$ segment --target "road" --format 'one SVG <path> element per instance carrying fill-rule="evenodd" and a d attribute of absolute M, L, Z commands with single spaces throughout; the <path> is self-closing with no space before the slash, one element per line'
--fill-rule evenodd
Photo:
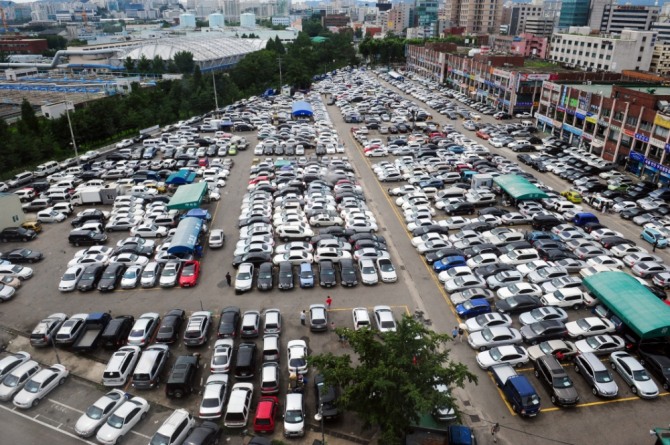
<path fill-rule="evenodd" d="M 3 443 L 12 444 L 28 443 L 33 444 L 68 445 L 79 443 L 84 443 L 88 444 L 95 443 L 80 438 L 75 435 L 60 428 L 47 418 L 34 418 L 19 411 L 15 411 L 4 405 L 0 405 L 0 422 L 3 426 Z"/>

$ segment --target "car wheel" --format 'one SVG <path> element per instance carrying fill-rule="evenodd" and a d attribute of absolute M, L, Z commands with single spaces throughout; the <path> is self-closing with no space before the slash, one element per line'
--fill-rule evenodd
<path fill-rule="evenodd" d="M 592 387 L 592 393 L 596 396 L 598 396 L 598 391 L 596 387 L 594 387 L 596 386 Z"/>
<path fill-rule="evenodd" d="M 556 405 L 556 397 L 553 395 L 550 397 L 552 404 Z"/>
<path fill-rule="evenodd" d="M 539 378 L 539 373 L 536 369 L 534 372 L 535 377 L 538 378 Z"/>
<path fill-rule="evenodd" d="M 146 412 L 142 413 L 142 414 L 140 419 L 142 420 L 146 418 L 147 414 L 147 412 Z"/>
<path fill-rule="evenodd" d="M 80 244 L 77 242 L 74 243 L 75 247 L 79 247 Z"/>
<path fill-rule="evenodd" d="M 115 445 L 120 443 L 122 440 L 124 436 L 122 435 L 120 435 L 116 440 L 114 443 Z"/>
<path fill-rule="evenodd" d="M 39 404 L 40 400 L 41 399 L 35 399 L 34 401 L 33 399 L 32 406 L 32 407 L 36 407 Z"/>
<path fill-rule="evenodd" d="M 584 338 L 584 336 L 583 335 L 579 335 L 577 338 L 577 340 L 583 340 Z"/>
<path fill-rule="evenodd" d="M 571 307 L 575 310 L 579 310 L 581 306 L 580 304 L 575 304 Z"/>
<path fill-rule="evenodd" d="M 611 364 L 612 369 L 615 370 L 616 370 L 616 365 L 613 361 Z"/>
<path fill-rule="evenodd" d="M 638 391 L 639 390 L 635 387 L 637 386 L 631 386 L 631 391 L 632 393 L 637 395 Z"/>
<path fill-rule="evenodd" d="M 60 379 L 59 384 L 59 385 L 63 385 L 65 383 L 66 379 L 65 377 L 64 377 Z"/>
<path fill-rule="evenodd" d="M 184 397 L 184 393 L 183 390 L 176 390 L 173 394 L 175 398 L 177 398 L 179 399 Z"/>
<path fill-rule="evenodd" d="M 484 346 L 481 346 L 479 349 L 479 351 L 483 352 L 487 350 L 488 349 Z"/>

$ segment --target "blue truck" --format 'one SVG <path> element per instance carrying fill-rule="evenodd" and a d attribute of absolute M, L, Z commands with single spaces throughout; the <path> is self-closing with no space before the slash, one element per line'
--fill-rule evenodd
<path fill-rule="evenodd" d="M 490 369 L 496 383 L 500 388 L 514 411 L 518 414 L 524 417 L 535 417 L 540 411 L 540 398 L 536 391 L 528 379 L 522 375 L 518 375 L 514 367 L 508 364 L 492 366 Z"/>

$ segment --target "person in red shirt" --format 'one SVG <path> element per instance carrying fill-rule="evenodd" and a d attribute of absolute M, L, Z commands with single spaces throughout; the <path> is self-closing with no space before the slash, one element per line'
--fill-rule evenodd
<path fill-rule="evenodd" d="M 332 299 L 331 296 L 328 296 L 326 300 L 326 303 L 327 309 L 330 309 L 332 303 Z"/>

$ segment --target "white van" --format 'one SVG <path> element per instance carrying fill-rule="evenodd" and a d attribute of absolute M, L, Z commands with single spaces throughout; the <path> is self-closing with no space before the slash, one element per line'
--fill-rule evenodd
<path fill-rule="evenodd" d="M 139 346 L 124 346 L 114 353 L 108 363 L 103 373 L 102 382 L 104 386 L 111 387 L 116 387 L 124 385 L 134 369 L 137 362 L 140 356 L 141 350 Z"/>
<path fill-rule="evenodd" d="M 224 419 L 224 425 L 228 428 L 242 428 L 246 427 L 248 420 L 252 396 L 253 396 L 253 385 L 250 383 L 236 383 L 233 387 L 230 394 Z"/>
<path fill-rule="evenodd" d="M 83 171 L 82 167 L 78 166 L 72 166 L 74 167 L 69 167 L 65 172 L 66 175 L 72 175 L 76 176 L 81 174 L 84 172 Z"/>
<path fill-rule="evenodd" d="M 184 409 L 176 409 L 162 424 L 152 438 L 149 443 L 154 444 L 154 443 L 168 445 L 177 445 L 182 443 L 195 427 L 195 419 L 189 412 Z"/>
<path fill-rule="evenodd" d="M 161 139 L 153 138 L 151 139 L 145 139 L 143 142 L 143 146 L 146 147 L 154 147 L 158 148 L 162 142 L 162 140 Z"/>
<path fill-rule="evenodd" d="M 40 178 L 45 177 L 58 171 L 60 167 L 58 163 L 54 161 L 50 161 L 45 163 L 44 163 L 37 166 L 34 172 L 34 176 Z"/>

